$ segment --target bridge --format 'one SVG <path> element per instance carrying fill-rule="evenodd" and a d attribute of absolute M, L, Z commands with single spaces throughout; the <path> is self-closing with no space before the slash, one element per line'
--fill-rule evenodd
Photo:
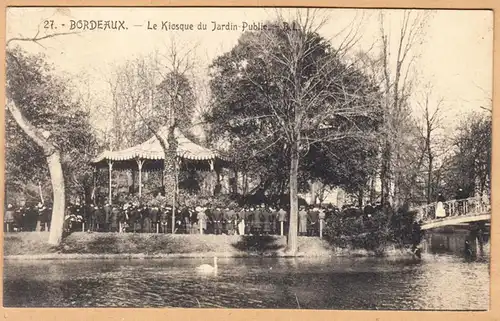
<path fill-rule="evenodd" d="M 413 210 L 417 211 L 417 221 L 421 221 L 421 229 L 425 230 L 447 226 L 469 224 L 475 222 L 491 221 L 491 206 L 489 200 L 481 197 L 472 197 L 465 199 L 447 201 L 442 203 L 444 208 L 445 216 L 443 217 L 437 217 L 436 214 L 437 202 L 414 208 Z"/>

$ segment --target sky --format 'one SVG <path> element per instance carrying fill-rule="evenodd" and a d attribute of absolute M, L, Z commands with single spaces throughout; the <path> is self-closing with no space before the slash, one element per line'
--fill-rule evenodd
<path fill-rule="evenodd" d="M 276 16 L 276 9 L 245 8 L 40 8 L 9 8 L 7 12 L 7 41 L 12 38 L 41 36 L 57 32 L 71 32 L 71 20 L 121 20 L 128 29 L 124 30 L 95 30 L 41 40 L 38 44 L 27 42 L 17 42 L 26 50 L 33 53 L 43 52 L 54 65 L 56 71 L 69 75 L 88 91 L 96 102 L 109 102 L 110 96 L 106 79 L 115 67 L 136 56 L 146 55 L 156 50 L 165 51 L 172 37 L 187 47 L 196 45 L 197 65 L 200 75 L 205 76 L 208 66 L 213 59 L 232 48 L 242 33 L 243 24 L 264 23 Z M 431 104 L 442 99 L 446 114 L 443 125 L 452 130 L 461 116 L 474 111 L 481 112 L 480 106 L 490 107 L 492 94 L 493 40 L 493 12 L 484 10 L 439 10 L 425 13 L 430 15 L 424 28 L 425 34 L 412 53 L 416 56 L 414 77 L 417 82 L 410 102 L 418 115 L 418 102 L 427 87 L 432 86 Z M 374 44 L 380 33 L 379 15 L 382 10 L 386 16 L 386 27 L 392 37 L 396 37 L 401 27 L 403 10 L 357 9 L 326 9 L 320 13 L 329 20 L 318 32 L 337 46 L 350 30 L 358 28 L 359 40 L 351 52 L 360 51 L 374 52 L 378 48 Z M 162 30 L 162 23 L 167 22 L 174 24 L 193 25 L 194 30 L 176 31 Z M 213 23 L 236 25 L 238 30 L 212 30 Z M 97 116 L 92 119 L 96 127 L 109 126 L 105 117 Z M 207 30 L 197 30 L 198 23 L 207 23 Z M 395 55 L 397 48 L 391 45 L 391 54 Z M 413 10 L 412 14 L 424 13 L 421 10 Z M 158 30 L 152 29 L 155 23 Z M 80 83 L 84 80 L 85 86 Z"/>

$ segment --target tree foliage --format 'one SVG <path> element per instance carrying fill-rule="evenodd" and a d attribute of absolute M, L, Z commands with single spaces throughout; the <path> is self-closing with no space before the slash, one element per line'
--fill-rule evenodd
<path fill-rule="evenodd" d="M 492 120 L 491 115 L 485 115 L 473 113 L 461 122 L 458 128 L 457 134 L 454 140 L 454 149 L 451 154 L 444 160 L 444 168 L 440 183 L 442 192 L 450 198 L 454 198 L 458 189 L 462 188 L 470 197 L 485 192 L 489 194 L 491 186 L 491 162 L 492 140 Z"/>
<path fill-rule="evenodd" d="M 177 122 L 177 126 L 185 132 L 189 133 L 193 118 L 193 114 L 195 109 L 195 95 L 192 87 L 186 75 L 170 72 L 165 77 L 157 87 L 158 94 L 158 98 L 156 102 L 157 106 L 155 109 L 162 117 L 168 119 L 169 112 L 175 115 Z M 164 118 L 163 122 L 166 123 Z M 172 110 L 170 111 L 169 106 Z"/>
<path fill-rule="evenodd" d="M 304 175 L 303 167 L 312 148 L 321 149 L 321 143 L 334 144 L 349 138 L 364 142 L 377 125 L 380 114 L 378 88 L 358 69 L 342 60 L 343 54 L 331 46 L 330 42 L 319 35 L 314 13 L 298 11 L 294 20 L 286 21 L 281 17 L 266 30 L 246 33 L 241 36 L 237 45 L 229 52 L 217 58 L 213 64 L 211 88 L 214 96 L 213 109 L 206 119 L 214 124 L 211 137 L 217 136 L 219 142 L 239 147 L 233 151 L 254 162 L 262 164 L 262 160 L 283 159 L 274 167 L 280 167 L 279 174 L 288 172 L 287 179 L 290 192 L 290 225 L 288 239 L 288 249 L 292 254 L 297 252 L 298 194 Z M 272 163 L 264 163 L 269 171 Z"/>
<path fill-rule="evenodd" d="M 92 186 L 92 171 L 88 164 L 91 157 L 95 154 L 96 142 L 93 132 L 88 120 L 89 115 L 81 108 L 77 93 L 71 91 L 70 82 L 62 77 L 55 74 L 52 66 L 46 63 L 43 55 L 31 55 L 18 47 L 7 50 L 7 90 L 9 98 L 13 100 L 29 122 L 42 132 L 46 138 L 61 149 L 65 182 L 70 194 L 84 196 Z M 46 196 L 50 195 L 50 188 L 47 183 L 50 179 L 44 153 L 42 149 L 26 135 L 24 131 L 20 128 L 10 114 L 6 114 L 6 169 L 7 193 L 28 192 L 26 186 L 42 184 Z"/>
<path fill-rule="evenodd" d="M 228 149 L 230 155 L 234 155 L 237 167 L 258 177 L 262 187 L 272 193 L 282 193 L 288 186 L 290 147 L 289 136 L 294 119 L 293 111 L 296 103 L 291 96 L 294 89 L 289 77 L 291 72 L 288 64 L 276 62 L 289 46 L 289 31 L 277 26 L 272 33 L 246 33 L 241 36 L 239 42 L 231 51 L 220 56 L 213 62 L 211 86 L 213 97 L 213 108 L 205 117 L 211 125 L 210 140 Z M 300 142 L 302 160 L 299 175 L 299 189 L 306 192 L 309 180 L 318 180 L 332 186 L 341 186 L 353 191 L 366 183 L 371 158 L 375 155 L 375 146 L 368 136 L 348 135 L 354 128 L 369 131 L 378 125 L 377 104 L 377 89 L 362 72 L 341 60 L 329 42 L 314 32 L 305 32 L 303 44 L 307 53 L 298 62 L 300 85 L 305 88 L 302 99 L 306 103 L 300 107 L 303 137 Z M 262 41 L 270 45 L 263 52 Z"/>

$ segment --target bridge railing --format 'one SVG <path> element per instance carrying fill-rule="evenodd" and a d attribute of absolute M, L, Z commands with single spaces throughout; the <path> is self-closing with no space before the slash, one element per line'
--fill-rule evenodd
<path fill-rule="evenodd" d="M 429 204 L 422 206 L 414 208 L 417 212 L 417 220 L 424 222 L 433 220 L 438 219 L 445 219 L 451 217 L 463 216 L 468 215 L 476 215 L 490 211 L 490 204 L 489 200 L 482 197 L 472 197 L 470 198 L 446 201 L 442 203 L 444 209 L 445 217 L 436 217 L 436 211 L 438 202 Z"/>

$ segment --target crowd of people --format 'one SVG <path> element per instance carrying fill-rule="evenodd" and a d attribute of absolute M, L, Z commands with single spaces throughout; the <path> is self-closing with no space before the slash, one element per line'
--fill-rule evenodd
<path fill-rule="evenodd" d="M 4 213 L 4 232 L 23 231 L 45 231 L 49 229 L 51 217 L 52 209 L 50 205 L 45 205 L 39 202 L 38 205 L 30 205 L 18 206 L 16 207 L 11 204 L 8 204 Z"/>
<path fill-rule="evenodd" d="M 142 205 L 138 203 L 127 202 L 120 205 L 106 203 L 101 205 L 70 204 L 67 209 L 65 220 L 65 228 L 68 232 L 75 231 L 115 232 L 158 233 L 169 233 L 186 234 L 268 235 L 286 235 L 288 231 L 289 219 L 289 212 L 286 207 L 270 206 L 264 204 L 254 205 L 221 207 L 215 206 L 199 207 L 183 207 L 176 209 L 174 219 L 172 219 L 172 207 L 165 205 Z M 5 231 L 45 231 L 50 230 L 51 206 L 40 203 L 38 205 L 13 207 L 10 203 L 5 211 Z M 324 207 L 303 205 L 299 207 L 298 224 L 298 234 L 304 236 L 319 236 L 321 222 L 338 209 L 332 206 Z"/>

